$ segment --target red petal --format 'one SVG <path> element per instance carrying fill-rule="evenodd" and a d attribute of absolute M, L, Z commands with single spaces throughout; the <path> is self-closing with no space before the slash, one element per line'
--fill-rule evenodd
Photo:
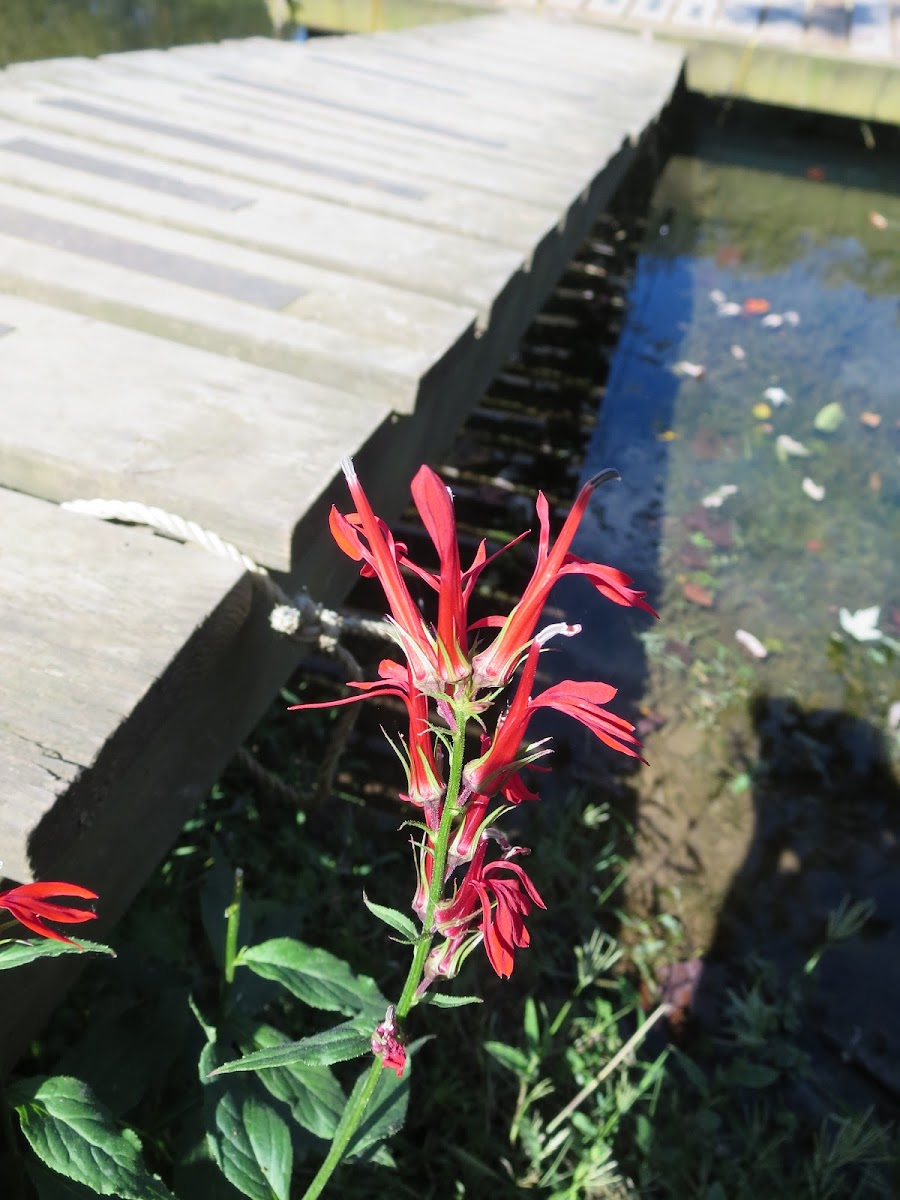
<path fill-rule="evenodd" d="M 16 900 L 23 897 L 31 897 L 39 899 L 55 896 L 73 896 L 94 901 L 99 898 L 97 894 L 89 889 L 67 882 L 41 881 L 18 886 L 0 895 L 0 905 L 10 896 Z"/>

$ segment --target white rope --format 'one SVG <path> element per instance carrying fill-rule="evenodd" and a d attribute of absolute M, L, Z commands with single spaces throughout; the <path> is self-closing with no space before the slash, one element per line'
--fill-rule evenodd
<path fill-rule="evenodd" d="M 345 615 L 318 604 L 306 593 L 302 592 L 291 600 L 270 576 L 266 568 L 212 531 L 179 515 L 135 501 L 124 501 L 97 498 L 89 500 L 81 499 L 62 502 L 61 507 L 67 511 L 104 520 L 113 520 L 148 526 L 180 541 L 194 543 L 211 553 L 238 563 L 258 578 L 276 604 L 269 616 L 270 627 L 276 632 L 299 641 L 317 640 L 324 651 L 334 653 L 338 636 L 345 630 L 372 638 L 392 640 L 389 625 L 383 620 Z"/>
<path fill-rule="evenodd" d="M 89 500 L 75 500 L 62 502 L 61 507 L 65 510 L 106 520 L 115 520 L 152 527 L 185 542 L 193 542 L 212 553 L 239 563 L 254 574 L 267 575 L 267 570 L 241 551 L 234 544 L 227 542 L 218 535 L 194 522 L 153 506 L 148 506 L 136 501 L 122 501 L 98 498 Z"/>

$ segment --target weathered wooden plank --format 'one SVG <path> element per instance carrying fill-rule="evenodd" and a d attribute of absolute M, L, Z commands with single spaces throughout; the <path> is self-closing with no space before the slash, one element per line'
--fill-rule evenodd
<path fill-rule="evenodd" d="M 555 141 L 551 145 L 551 158 L 566 149 L 586 150 L 589 134 L 577 126 L 561 127 L 557 119 L 560 110 L 550 101 L 545 108 L 532 94 L 531 102 L 514 111 L 502 112 L 499 106 L 489 107 L 479 100 L 448 97 L 408 84 L 385 83 L 374 97 L 369 82 L 344 75 L 337 79 L 334 72 L 313 63 L 303 63 L 302 73 L 297 73 L 297 59 L 289 50 L 289 58 L 267 57 L 260 63 L 259 56 L 244 56 L 222 47 L 181 47 L 171 53 L 212 66 L 217 76 L 228 82 L 243 82 L 275 97 L 320 107 L 327 111 L 376 118 L 402 136 L 407 132 L 430 132 L 463 146 L 509 154 L 525 155 L 552 129 Z"/>
<path fill-rule="evenodd" d="M 43 131 L 30 131 L 0 118 L 0 177 L 2 181 L 48 193 L 56 191 L 82 203 L 97 207 L 110 205 L 152 224 L 165 223 L 202 238 L 202 243 L 186 242 L 180 252 L 196 259 L 198 253 L 213 255 L 209 266 L 221 267 L 222 244 L 209 245 L 210 234 L 251 246 L 261 243 L 268 254 L 281 257 L 296 221 L 286 199 L 249 186 L 240 194 L 220 190 L 213 175 L 171 168 L 135 170 L 133 162 L 148 162 L 113 148 L 97 147 L 86 154 L 77 139 Z M 461 336 L 475 318 L 475 310 L 332 270 L 298 261 L 290 266 L 290 282 L 261 283 L 261 299 L 271 298 L 273 308 L 290 307 L 290 312 L 368 339 L 408 343 L 413 329 L 417 340 L 437 357 Z M 230 286 L 235 299 L 246 299 L 243 275 L 236 271 L 210 280 L 214 291 Z M 272 261 L 253 259 L 244 275 L 252 277 L 273 270 Z M 129 226 L 127 235 L 132 241 L 145 237 L 142 228 Z M 336 228 L 345 223 L 345 214 L 337 207 L 332 215 Z M 171 277 L 180 278 L 177 258 L 169 261 Z M 236 222 L 230 216 L 239 209 L 251 209 Z M 276 303 L 284 287 L 284 304 Z M 211 195 L 217 199 L 210 207 L 207 197 Z M 173 242 L 167 248 L 177 254 Z"/>
<path fill-rule="evenodd" d="M 336 146 L 332 140 L 294 137 L 283 125 L 275 127 L 270 116 L 246 114 L 239 122 L 208 99 L 187 102 L 181 86 L 133 72 L 127 75 L 96 62 L 60 64 L 40 64 L 11 72 L 13 80 L 26 84 L 51 78 L 56 85 L 74 89 L 71 94 L 89 102 L 112 103 L 125 120 L 137 121 L 171 137 L 212 146 L 227 153 L 282 165 L 290 171 L 292 188 L 311 197 L 514 248 L 525 255 L 553 230 L 559 213 L 521 198 L 515 202 L 475 190 L 460 182 L 453 190 L 433 186 L 413 172 L 389 162 L 356 161 L 352 148 Z"/>
<path fill-rule="evenodd" d="M 417 29 L 415 39 L 353 38 L 326 47 L 329 58 L 338 57 L 346 61 L 362 55 L 368 60 L 377 56 L 408 73 L 435 68 L 438 80 L 457 83 L 491 99 L 505 115 L 518 106 L 518 97 L 524 93 L 529 101 L 523 112 L 532 124 L 542 118 L 532 98 L 537 91 L 542 103 L 558 107 L 561 102 L 580 104 L 588 115 L 602 111 L 604 103 L 614 98 L 613 89 L 604 88 L 601 96 L 594 87 L 598 62 L 602 61 L 605 81 L 616 83 L 628 72 L 640 73 L 645 83 L 652 76 L 654 64 L 664 65 L 671 49 L 636 45 L 631 37 L 606 33 L 601 40 L 585 35 L 585 25 L 572 21 L 536 20 L 523 16 L 517 19 L 487 18 L 466 22 L 461 30 L 445 24 Z M 321 43 L 311 42 L 308 54 L 319 54 Z"/>
<path fill-rule="evenodd" d="M 447 142 L 426 133 L 418 134 L 406 129 L 401 137 L 396 131 L 364 115 L 325 111 L 322 107 L 279 104 L 278 125 L 318 144 L 323 141 L 352 155 L 355 160 L 381 166 L 387 161 L 425 180 L 464 184 L 468 187 L 506 196 L 519 195 L 538 205 L 565 203 L 587 172 L 584 164 L 565 159 L 541 162 L 541 167 L 501 157 L 494 151 Z M 130 78 L 137 72 L 179 81 L 180 93 L 194 99 L 201 95 L 215 99 L 216 107 L 240 117 L 259 115 L 272 122 L 272 101 L 259 89 L 224 80 L 192 59 L 175 58 L 159 50 L 105 56 L 103 65 Z M 387 62 L 380 68 L 386 71 L 397 65 Z M 592 159 L 589 170 L 597 168 Z M 455 91 L 451 83 L 446 90 Z"/>
<path fill-rule="evenodd" d="M 495 300 L 522 265 L 522 255 L 510 249 L 368 213 L 303 196 L 291 190 L 294 179 L 288 168 L 228 153 L 192 129 L 190 137 L 178 137 L 159 130 L 151 120 L 120 106 L 85 102 L 73 95 L 50 89 L 33 94 L 4 83 L 0 75 L 0 112 L 12 122 L 60 131 L 100 146 L 109 145 L 129 151 L 139 135 L 144 151 L 166 161 L 228 175 L 231 187 L 254 185 L 254 204 L 223 213 L 203 210 L 204 227 L 234 240 L 286 255 L 357 278 L 362 277 L 460 305 L 472 305 L 486 321 Z M 153 200 L 160 214 L 180 222 L 186 214 L 177 197 L 157 195 Z M 435 261 L 443 264 L 440 271 L 433 270 Z"/>
<path fill-rule="evenodd" d="M 87 520 L 27 496 L 0 488 L 0 523 L 3 551 L 0 555 L 0 601 L 5 615 L 0 632 L 0 742 L 4 780 L 0 833 L 5 873 L 19 880 L 29 880 L 33 869 L 66 863 L 87 885 L 96 869 L 105 879 L 122 871 L 119 857 L 132 858 L 127 847 L 95 834 L 106 824 L 122 827 L 123 819 L 99 798 L 118 789 L 117 772 L 127 772 L 143 748 L 129 736 L 128 723 L 149 727 L 162 722 L 176 708 L 198 674 L 219 657 L 249 613 L 249 585 L 240 566 L 190 550 L 147 534 Z M 128 818 L 162 851 L 171 831 L 172 814 L 128 806 Z M 13 794 L 5 784 L 11 772 L 18 787 Z"/>
<path fill-rule="evenodd" d="M 375 327 L 371 332 L 330 327 L 303 316 L 304 290 L 296 264 L 230 246 L 228 268 L 221 266 L 222 248 L 218 243 L 0 183 L 0 287 L 162 335 L 326 384 L 341 380 L 344 386 L 361 389 L 376 402 L 393 404 L 399 411 L 410 411 L 422 394 L 422 379 L 437 366 L 453 361 L 462 368 L 472 365 L 474 314 L 463 314 L 456 342 L 439 350 L 433 338 L 427 346 L 412 323 L 406 343 L 383 340 Z"/>
<path fill-rule="evenodd" d="M 541 85 L 589 93 L 599 62 L 603 63 L 604 81 L 618 82 L 627 73 L 637 69 L 646 47 L 636 46 L 633 37 L 608 31 L 602 43 L 583 38 L 583 26 L 577 22 L 546 19 L 539 25 L 525 16 L 516 16 L 512 22 L 492 17 L 465 23 L 477 29 L 477 38 L 446 25 L 422 28 L 414 48 L 404 41 L 385 39 L 385 51 L 408 60 L 414 56 L 426 62 L 463 60 L 462 70 L 478 74 L 494 80 L 528 80 L 532 72 Z M 663 45 L 649 48 L 651 59 L 644 58 L 644 82 L 650 82 L 655 64 L 664 65 L 667 51 Z M 609 99 L 613 89 L 603 88 L 603 99 Z"/>
<path fill-rule="evenodd" d="M 266 202 L 220 214 L 204 214 L 208 224 L 225 233 L 229 228 L 262 246 L 267 229 L 270 241 L 281 241 L 283 249 L 316 264 L 456 302 L 475 303 L 483 313 L 522 262 L 522 255 L 501 246 L 486 246 L 479 241 L 311 198 L 292 191 L 295 180 L 291 169 L 267 157 L 249 157 L 230 151 L 199 128 L 145 116 L 121 104 L 91 102 L 56 88 L 29 92 L 0 78 L 0 110 L 8 119 L 67 132 L 72 136 L 131 149 L 137 136 L 146 152 L 162 159 L 206 168 L 212 172 L 252 181 L 270 189 Z M 439 273 L 431 268 L 435 259 L 445 264 Z M 170 210 L 176 198 L 166 198 Z"/>
<path fill-rule="evenodd" d="M 363 446 L 391 416 L 391 406 L 356 395 L 311 383 L 10 296 L 0 294 L 0 322 L 15 332 L 0 344 L 0 375 L 3 379 L 4 422 L 0 428 L 0 486 L 55 501 L 99 497 L 135 501 L 162 508 L 207 527 L 271 569 L 289 572 L 295 555 L 294 539 L 298 516 L 314 505 L 330 482 L 350 437 Z"/>

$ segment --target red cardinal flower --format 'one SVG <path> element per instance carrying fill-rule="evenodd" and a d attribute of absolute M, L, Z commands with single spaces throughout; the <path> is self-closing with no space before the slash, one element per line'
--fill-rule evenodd
<path fill-rule="evenodd" d="M 436 648 L 400 571 L 400 558 L 405 548 L 397 544 L 386 524 L 375 515 L 356 474 L 351 460 L 347 458 L 340 463 L 358 511 L 345 516 L 332 506 L 329 522 L 332 535 L 340 548 L 351 558 L 363 563 L 362 574 L 378 578 L 388 603 L 396 635 L 418 684 L 430 686 L 438 676 Z"/>
<path fill-rule="evenodd" d="M 23 925 L 39 935 L 74 945 L 79 944 L 48 927 L 44 922 L 48 920 L 64 924 L 84 922 L 95 919 L 97 914 L 92 910 L 61 905 L 48 898 L 56 896 L 70 896 L 88 900 L 98 900 L 97 894 L 90 890 L 74 884 L 62 882 L 38 882 L 19 886 L 0 894 L 0 908 L 5 909 Z"/>
<path fill-rule="evenodd" d="M 329 701 L 289 706 L 289 711 L 320 709 L 346 705 L 368 699 L 389 696 L 401 699 L 405 704 L 409 719 L 408 760 L 405 764 L 408 782 L 408 793 L 405 798 L 420 807 L 428 808 L 435 805 L 442 797 L 444 790 L 434 753 L 434 745 L 429 723 L 428 696 L 415 686 L 411 669 L 385 658 L 379 665 L 380 681 L 349 681 L 347 686 L 358 689 L 359 694 Z"/>
<path fill-rule="evenodd" d="M 402 555 L 400 563 L 419 576 L 438 595 L 438 614 L 436 632 L 436 645 L 440 678 L 443 684 L 457 683 L 469 678 L 471 671 L 468 643 L 468 605 L 479 576 L 487 565 L 521 538 L 515 539 L 491 556 L 486 554 L 486 542 L 482 540 L 469 568 L 463 571 L 460 564 L 456 524 L 450 492 L 437 473 L 423 465 L 412 480 L 411 491 L 418 513 L 438 553 L 440 569 L 435 574 Z"/>
<path fill-rule="evenodd" d="M 540 707 L 552 708 L 581 722 L 604 743 L 629 756 L 638 757 L 640 744 L 631 723 L 605 710 L 602 706 L 616 695 L 616 688 L 601 682 L 584 682 L 565 680 L 546 689 L 536 697 L 529 695 L 534 682 L 542 641 L 540 636 L 531 643 L 514 697 L 506 713 L 501 716 L 490 744 L 480 758 L 466 765 L 463 772 L 464 785 L 474 792 L 491 794 L 507 785 L 523 765 L 550 752 L 543 741 L 530 744 L 520 755 L 520 748 L 532 715 Z"/>
<path fill-rule="evenodd" d="M 513 971 L 515 949 L 528 947 L 530 936 L 524 923 L 533 906 L 546 907 L 536 888 L 522 867 L 506 858 L 485 864 L 488 839 L 483 838 L 470 864 L 459 890 L 452 899 L 438 906 L 435 917 L 437 929 L 454 940 L 475 924 L 482 935 L 487 955 L 493 970 L 501 977 L 509 977 Z M 512 849 L 508 854 L 528 852 Z"/>
<path fill-rule="evenodd" d="M 620 605 L 639 607 L 657 616 L 645 599 L 646 593 L 631 588 L 632 580 L 623 572 L 611 567 L 589 562 L 567 552 L 594 491 L 601 483 L 620 478 L 614 470 L 605 470 L 587 482 L 582 488 L 551 551 L 548 501 L 542 492 L 538 493 L 536 505 L 540 528 L 537 562 L 532 577 L 519 602 L 506 619 L 490 618 L 478 625 L 500 627 L 500 632 L 489 646 L 473 658 L 473 671 L 476 688 L 493 688 L 504 686 L 510 679 L 532 636 L 551 589 L 558 579 L 571 574 L 582 574 L 603 595 Z"/>

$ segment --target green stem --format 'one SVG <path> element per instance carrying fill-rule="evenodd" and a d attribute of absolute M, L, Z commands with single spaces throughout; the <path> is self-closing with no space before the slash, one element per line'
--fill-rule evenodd
<path fill-rule="evenodd" d="M 244 871 L 240 868 L 236 868 L 234 874 L 234 887 L 232 901 L 225 911 L 226 923 L 223 970 L 220 997 L 221 1015 L 225 1015 L 235 975 L 243 887 Z"/>
<path fill-rule="evenodd" d="M 435 839 L 433 872 L 423 923 L 423 934 L 417 943 L 396 1010 L 397 1019 L 403 1019 L 411 1009 L 433 936 L 430 930 L 436 906 L 442 897 L 449 844 L 455 818 L 465 756 L 465 721 L 460 717 L 452 745 L 448 783 L 439 828 Z M 376 1057 L 373 1061 L 364 1085 L 352 1109 L 343 1119 L 325 1160 L 303 1196 L 303 1200 L 316 1200 L 341 1162 L 344 1153 L 360 1123 L 379 1079 L 382 1068 L 381 1060 Z"/>
<path fill-rule="evenodd" d="M 445 872 L 450 838 L 457 809 L 465 751 L 465 721 L 457 715 L 457 728 L 452 745 L 448 783 L 439 828 L 435 839 L 433 871 L 423 923 L 423 937 L 417 944 L 413 959 L 397 1008 L 397 1017 L 402 1020 L 408 1013 L 412 1005 L 432 939 L 431 928 L 435 909 L 443 894 Z"/>
<path fill-rule="evenodd" d="M 313 1200 L 321 1194 L 330 1178 L 340 1163 L 345 1151 L 360 1123 L 379 1079 L 382 1067 L 380 1058 L 375 1058 L 371 1064 L 367 1078 L 352 1111 L 342 1122 L 325 1160 L 304 1194 L 303 1200 Z"/>

